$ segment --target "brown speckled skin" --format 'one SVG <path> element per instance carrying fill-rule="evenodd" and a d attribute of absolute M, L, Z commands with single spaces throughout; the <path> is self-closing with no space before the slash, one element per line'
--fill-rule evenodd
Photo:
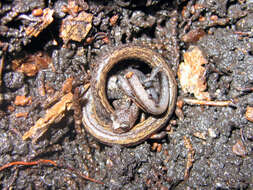
<path fill-rule="evenodd" d="M 142 142 L 164 126 L 174 111 L 177 94 L 177 85 L 173 73 L 168 65 L 161 55 L 146 47 L 135 45 L 123 45 L 104 54 L 98 59 L 97 67 L 92 75 L 92 80 L 91 89 L 85 94 L 88 101 L 86 105 L 83 109 L 83 124 L 87 131 L 98 140 L 103 143 L 111 145 L 112 144 L 120 144 L 126 146 L 135 145 Z M 129 131 L 125 133 L 119 134 L 113 132 L 111 126 L 110 116 L 113 112 L 113 109 L 107 99 L 106 92 L 106 85 L 107 73 L 117 64 L 121 61 L 127 59 L 135 59 L 140 60 L 150 65 L 150 67 L 160 67 L 167 75 L 169 86 L 169 104 L 166 112 L 158 117 L 150 116 L 142 122 L 137 124 Z"/>

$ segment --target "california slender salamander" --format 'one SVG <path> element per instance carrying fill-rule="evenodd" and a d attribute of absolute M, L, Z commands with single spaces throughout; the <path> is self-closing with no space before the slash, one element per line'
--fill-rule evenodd
<path fill-rule="evenodd" d="M 87 131 L 98 140 L 106 144 L 119 144 L 129 146 L 140 143 L 149 137 L 165 125 L 174 111 L 177 94 L 177 85 L 172 71 L 161 55 L 146 47 L 134 45 L 124 45 L 105 53 L 97 59 L 97 68 L 94 69 L 92 76 L 91 88 L 88 91 L 85 96 L 88 100 L 87 103 L 83 109 L 83 123 Z M 130 60 L 128 59 L 139 60 L 146 63 L 152 68 L 159 67 L 166 76 L 168 85 L 169 102 L 164 113 L 158 116 L 151 115 L 144 121 L 135 125 L 132 129 L 124 133 L 118 134 L 114 132 L 111 127 L 110 115 L 115 111 L 109 102 L 106 95 L 106 82 L 109 72 L 115 65 L 119 64 L 124 60 Z"/>
<path fill-rule="evenodd" d="M 151 98 L 149 96 L 141 82 L 135 73 L 133 72 L 131 76 L 129 77 L 125 77 L 125 80 L 127 80 L 129 84 L 128 88 L 131 88 L 134 93 L 134 96 L 128 95 L 133 98 L 136 103 L 145 111 L 154 115 L 158 115 L 164 113 L 168 106 L 169 100 L 169 96 L 170 96 L 168 92 L 169 90 L 169 85 L 167 81 L 168 81 L 166 74 L 163 72 L 161 72 L 161 90 L 160 99 L 158 103 L 157 103 Z"/>

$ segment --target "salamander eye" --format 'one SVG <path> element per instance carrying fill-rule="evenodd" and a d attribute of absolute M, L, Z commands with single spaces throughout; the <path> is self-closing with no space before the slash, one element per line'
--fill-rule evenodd
<path fill-rule="evenodd" d="M 116 80 L 116 84 L 119 85 L 120 82 L 117 76 Z"/>

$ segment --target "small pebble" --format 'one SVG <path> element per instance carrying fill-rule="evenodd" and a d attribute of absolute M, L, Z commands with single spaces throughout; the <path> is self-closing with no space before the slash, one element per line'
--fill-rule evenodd
<path fill-rule="evenodd" d="M 22 73 L 16 72 L 8 72 L 10 73 L 6 73 L 4 76 L 4 83 L 7 88 L 16 89 L 22 87 L 22 86 L 24 82 L 24 75 Z"/>
<path fill-rule="evenodd" d="M 208 132 L 209 136 L 212 138 L 216 138 L 217 136 L 217 135 L 214 129 L 210 128 L 209 127 Z"/>

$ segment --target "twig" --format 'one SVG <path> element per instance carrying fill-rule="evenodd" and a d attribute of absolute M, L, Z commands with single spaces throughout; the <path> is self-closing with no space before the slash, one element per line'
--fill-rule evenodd
<path fill-rule="evenodd" d="M 240 31 L 236 31 L 233 33 L 243 36 L 248 36 L 252 34 L 252 32 L 246 32 Z"/>
<path fill-rule="evenodd" d="M 6 164 L 1 167 L 0 166 L 0 171 L 4 170 L 5 169 L 16 165 L 29 166 L 41 164 L 51 164 L 56 167 L 60 168 L 64 168 L 68 170 L 69 172 L 73 173 L 73 172 L 77 175 L 86 180 L 88 180 L 92 182 L 100 184 L 104 184 L 103 182 L 96 180 L 87 176 L 86 176 L 80 172 L 73 168 L 66 166 L 61 165 L 63 164 L 58 164 L 54 161 L 50 160 L 46 160 L 42 159 L 41 160 L 33 161 L 30 162 L 22 161 L 11 162 Z"/>
<path fill-rule="evenodd" d="M 184 174 L 184 180 L 187 180 L 189 178 L 189 174 L 191 169 L 193 165 L 194 160 L 195 150 L 194 150 L 190 141 L 190 139 L 185 136 L 184 137 L 184 144 L 187 149 L 188 149 L 187 160 L 186 166 Z"/>
<path fill-rule="evenodd" d="M 0 63 L 0 87 L 2 84 L 2 73 L 4 65 L 4 58 L 2 55 Z"/>
<path fill-rule="evenodd" d="M 244 146 L 246 143 L 245 138 L 243 132 L 243 128 L 240 129 L 241 140 Z"/>
<path fill-rule="evenodd" d="M 215 106 L 235 106 L 233 102 L 234 101 L 229 100 L 227 101 L 214 101 L 202 100 L 187 98 L 183 98 L 183 101 L 188 104 L 193 105 L 200 105 Z"/>
<path fill-rule="evenodd" d="M 1 167 L 0 166 L 0 171 L 1 171 L 12 166 L 19 165 L 29 166 L 34 165 L 43 164 L 47 164 L 49 163 L 55 166 L 57 166 L 57 163 L 51 160 L 39 160 L 37 161 L 27 162 L 23 161 L 19 161 L 13 162 L 6 164 Z"/>
<path fill-rule="evenodd" d="M 19 173 L 19 169 L 17 168 L 15 171 L 15 172 L 8 185 L 7 184 L 7 188 L 6 186 L 3 190 L 8 190 L 12 189 L 12 185 L 13 185 L 17 178 Z"/>
<path fill-rule="evenodd" d="M 83 174 L 77 170 L 68 166 L 58 165 L 58 167 L 63 168 L 67 170 L 71 173 L 74 173 L 84 179 L 92 182 L 104 185 L 104 183 L 102 182 L 89 177 Z"/>
<path fill-rule="evenodd" d="M 251 92 L 253 91 L 253 87 L 249 87 L 243 88 L 240 87 L 236 89 L 238 90 L 246 93 Z"/>

